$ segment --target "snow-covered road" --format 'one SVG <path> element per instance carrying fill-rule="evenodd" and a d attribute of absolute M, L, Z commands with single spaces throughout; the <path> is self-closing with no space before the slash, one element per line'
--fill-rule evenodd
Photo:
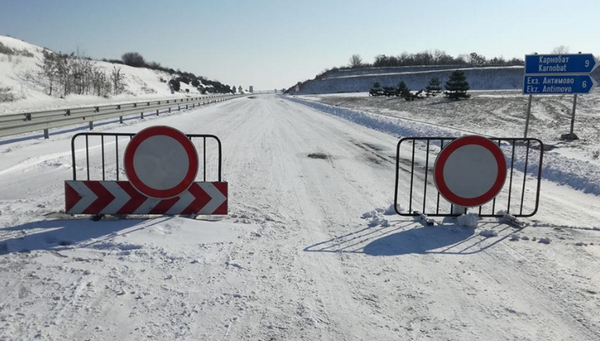
<path fill-rule="evenodd" d="M 229 182 L 230 217 L 219 221 L 164 217 L 148 220 L 53 220 L 43 216 L 63 208 L 63 181 L 71 178 L 69 137 L 67 133 L 53 136 L 50 141 L 31 139 L 0 145 L 0 340 L 28 339 L 233 340 L 596 340 L 600 338 L 600 263 L 600 231 L 575 228 L 598 226 L 600 201 L 598 197 L 544 181 L 541 207 L 534 226 L 520 231 L 491 219 L 482 221 L 476 231 L 448 224 L 430 227 L 396 216 L 386 216 L 391 224 L 368 227 L 369 220 L 361 219 L 362 213 L 391 205 L 393 199 L 396 138 L 275 96 L 267 95 L 238 99 L 180 114 L 99 128 L 112 131 L 133 132 L 154 124 L 168 124 L 187 133 L 215 134 L 224 142 L 224 180 Z M 486 238 L 478 234 L 483 230 L 496 230 L 498 237 Z M 549 245 L 537 241 L 544 236 L 552 239 Z M 530 238 L 511 242 L 515 235 Z"/>

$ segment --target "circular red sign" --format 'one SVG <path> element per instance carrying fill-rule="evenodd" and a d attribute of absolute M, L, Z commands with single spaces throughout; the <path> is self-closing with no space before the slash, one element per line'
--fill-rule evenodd
<path fill-rule="evenodd" d="M 151 198 L 166 199 L 176 197 L 188 189 L 195 180 L 198 170 L 198 157 L 195 147 L 185 134 L 176 129 L 166 126 L 154 126 L 142 130 L 135 135 L 126 148 L 124 156 L 124 164 L 125 172 L 132 186 L 141 193 Z"/>
<path fill-rule="evenodd" d="M 504 185 L 507 173 L 505 156 L 499 146 L 487 138 L 479 136 L 464 136 L 453 141 L 442 150 L 436 160 L 434 167 L 434 180 L 440 194 L 448 201 L 453 204 L 466 207 L 480 206 L 488 202 L 498 195 Z"/>

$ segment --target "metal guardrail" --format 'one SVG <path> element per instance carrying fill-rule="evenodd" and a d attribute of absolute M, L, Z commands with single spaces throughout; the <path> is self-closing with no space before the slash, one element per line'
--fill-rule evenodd
<path fill-rule="evenodd" d="M 139 115 L 143 119 L 145 114 L 153 114 L 160 115 L 161 111 L 168 110 L 169 114 L 173 109 L 180 110 L 212 103 L 220 102 L 241 96 L 242 95 L 215 95 L 213 96 L 190 97 L 184 98 L 173 98 L 149 101 L 132 102 L 128 103 L 59 109 L 55 109 L 46 111 L 28 112 L 16 114 L 0 115 L 0 137 L 43 130 L 45 138 L 49 138 L 49 129 L 84 123 L 89 123 L 90 130 L 93 129 L 93 122 L 103 120 L 119 117 L 122 124 L 124 116 Z"/>

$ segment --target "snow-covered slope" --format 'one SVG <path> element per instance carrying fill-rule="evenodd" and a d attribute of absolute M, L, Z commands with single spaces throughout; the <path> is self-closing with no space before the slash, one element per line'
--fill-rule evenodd
<path fill-rule="evenodd" d="M 477 67 L 469 66 L 413 66 L 409 67 L 387 67 L 332 71 L 325 74 L 322 78 L 310 80 L 302 84 L 299 94 L 318 94 L 352 92 L 366 92 L 378 81 L 382 87 L 397 87 L 400 81 L 404 81 L 410 89 L 415 90 L 425 89 L 431 78 L 437 77 L 442 80 L 442 84 L 447 80 L 452 72 L 459 69 L 464 71 L 472 90 L 494 90 L 521 89 L 523 80 L 523 66 L 515 66 Z M 593 75 L 600 80 L 600 67 Z"/>
<path fill-rule="evenodd" d="M 459 69 L 464 70 L 472 90 L 495 89 L 518 89 L 522 84 L 523 67 L 510 67 L 445 67 L 445 69 L 428 68 L 424 70 L 416 68 L 380 68 L 374 72 L 362 71 L 367 73 L 349 75 L 343 72 L 335 72 L 320 80 L 311 80 L 303 84 L 299 94 L 314 94 L 348 92 L 364 92 L 369 90 L 376 81 L 383 87 L 387 86 L 396 87 L 400 81 L 404 81 L 411 89 L 416 90 L 425 88 L 431 78 L 436 77 L 444 82 L 454 70 Z"/>
<path fill-rule="evenodd" d="M 197 89 L 182 82 L 180 92 L 173 95 L 167 83 L 172 76 L 165 72 L 157 71 L 145 68 L 136 68 L 124 65 L 98 61 L 92 61 L 96 67 L 108 73 L 115 66 L 121 69 L 125 77 L 125 90 L 123 94 L 106 98 L 89 95 L 69 95 L 64 98 L 47 95 L 43 80 L 39 75 L 43 48 L 14 38 L 0 35 L 0 44 L 16 52 L 11 55 L 0 53 L 0 114 L 18 112 L 24 110 L 40 110 L 48 108 L 106 103 L 114 101 L 133 100 L 141 100 L 174 96 L 186 96 L 186 88 L 191 96 L 201 94 Z"/>

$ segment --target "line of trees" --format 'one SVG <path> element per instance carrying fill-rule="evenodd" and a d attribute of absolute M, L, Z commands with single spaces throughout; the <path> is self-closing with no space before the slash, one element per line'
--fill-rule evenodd
<path fill-rule="evenodd" d="M 392 87 L 383 87 L 382 90 L 379 82 L 375 82 L 369 93 L 370 96 L 397 96 L 406 100 L 411 101 L 415 99 L 422 99 L 426 97 L 434 96 L 441 92 L 441 80 L 436 77 L 431 78 L 425 90 L 421 89 L 415 94 L 413 94 L 407 84 L 402 79 L 396 88 Z M 463 70 L 455 70 L 449 77 L 444 86 L 445 89 L 444 96 L 453 100 L 457 100 L 463 98 L 468 98 L 471 96 L 467 92 L 470 88 L 470 87 Z"/>
<path fill-rule="evenodd" d="M 475 52 L 468 54 L 461 54 L 455 57 L 448 54 L 444 51 L 440 50 L 435 50 L 431 51 L 425 51 L 417 53 L 412 53 L 404 52 L 397 56 L 381 54 L 376 56 L 373 63 L 365 62 L 359 54 L 355 54 L 350 57 L 347 65 L 323 70 L 314 78 L 318 80 L 323 78 L 330 72 L 371 67 L 390 67 L 413 66 L 455 65 L 491 66 L 494 65 L 501 66 L 524 65 L 524 60 L 518 58 L 506 59 L 502 57 L 498 57 L 488 58 Z"/>
<path fill-rule="evenodd" d="M 102 68 L 97 67 L 92 59 L 83 55 L 80 51 L 68 54 L 62 53 L 56 53 L 49 50 L 44 50 L 40 68 L 39 77 L 49 95 L 62 97 L 72 94 L 101 96 L 118 95 L 125 91 L 125 76 L 120 65 L 124 65 L 147 68 L 168 73 L 173 76 L 169 81 L 160 79 L 176 91 L 180 91 L 181 83 L 189 84 L 203 93 L 207 91 L 221 93 L 231 93 L 233 88 L 216 80 L 210 80 L 195 74 L 161 66 L 158 62 L 147 62 L 142 55 L 137 52 L 128 52 L 122 55 L 121 60 L 112 60 L 103 59 L 101 60 L 114 64 L 111 70 L 106 71 Z M 205 88 L 202 84 L 210 86 Z"/>
<path fill-rule="evenodd" d="M 125 89 L 125 79 L 120 67 L 115 66 L 109 73 L 96 66 L 92 60 L 82 55 L 78 52 L 69 54 L 57 53 L 48 50 L 44 50 L 39 75 L 45 86 L 48 95 L 65 97 L 70 94 L 104 96 L 121 94 Z"/>
<path fill-rule="evenodd" d="M 396 56 L 389 56 L 382 54 L 376 56 L 373 64 L 364 63 L 360 55 L 356 54 L 351 57 L 348 66 L 349 68 L 376 67 L 418 66 L 427 65 L 463 65 L 467 64 L 479 66 L 486 65 L 523 65 L 524 61 L 518 58 L 506 59 L 502 57 L 494 57 L 489 59 L 482 55 L 473 52 L 469 54 L 462 54 L 455 57 L 447 54 L 447 53 L 438 49 L 433 51 L 425 51 L 417 53 L 409 53 L 405 52 Z"/>

